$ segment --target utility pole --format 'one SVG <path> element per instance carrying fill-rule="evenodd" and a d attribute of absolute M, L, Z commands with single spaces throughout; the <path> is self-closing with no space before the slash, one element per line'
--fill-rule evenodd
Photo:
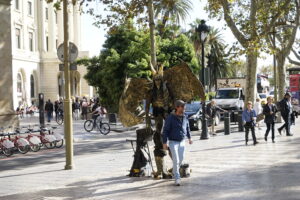
<path fill-rule="evenodd" d="M 65 170 L 68 170 L 73 169 L 73 128 L 72 123 L 71 102 L 70 83 L 70 79 L 69 58 L 69 41 L 68 20 L 68 0 L 63 0 L 63 16 L 64 38 L 64 67 L 65 89 L 64 110 L 64 130 L 66 142 L 65 148 L 66 152 L 66 161 Z"/>

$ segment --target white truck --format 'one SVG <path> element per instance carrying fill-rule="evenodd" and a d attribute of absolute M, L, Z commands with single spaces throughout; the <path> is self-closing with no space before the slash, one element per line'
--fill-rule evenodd
<path fill-rule="evenodd" d="M 221 108 L 225 110 L 229 110 L 234 112 L 237 111 L 242 110 L 244 106 L 244 97 L 245 99 L 244 89 L 246 85 L 246 79 L 244 78 L 219 78 L 221 79 L 217 79 L 217 88 L 216 95 L 214 99 L 217 105 Z"/>

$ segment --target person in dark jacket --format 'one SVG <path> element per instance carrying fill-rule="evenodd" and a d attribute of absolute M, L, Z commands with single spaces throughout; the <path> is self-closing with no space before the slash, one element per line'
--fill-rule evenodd
<path fill-rule="evenodd" d="M 183 160 L 185 147 L 185 138 L 186 136 L 189 140 L 189 144 L 193 144 L 191 139 L 189 123 L 188 119 L 186 115 L 184 115 L 185 107 L 185 102 L 181 100 L 177 100 L 175 103 L 175 113 L 170 114 L 166 119 L 163 131 L 163 148 L 168 151 L 168 146 L 169 146 L 172 155 L 173 165 L 173 173 L 175 180 L 175 184 L 176 186 L 180 186 L 180 175 L 179 170 Z M 168 144 L 167 143 L 168 140 Z"/>
<path fill-rule="evenodd" d="M 54 111 L 53 104 L 49 98 L 48 101 L 47 101 L 45 106 L 45 110 L 47 114 L 47 118 L 48 122 L 50 122 L 52 118 L 53 112 Z"/>
<path fill-rule="evenodd" d="M 207 105 L 206 112 L 206 113 L 208 117 L 211 122 L 211 135 L 216 135 L 215 131 L 215 127 L 216 119 L 218 112 L 226 112 L 228 111 L 224 110 L 217 106 L 215 101 L 213 100 Z"/>
<path fill-rule="evenodd" d="M 275 130 L 275 125 L 276 115 L 277 109 L 275 104 L 273 104 L 273 100 L 272 97 L 268 97 L 267 99 L 267 103 L 263 108 L 263 114 L 265 115 L 265 119 L 264 121 L 266 124 L 267 128 L 264 139 L 265 139 L 266 142 L 269 133 L 271 129 L 272 131 L 272 142 L 275 143 L 275 133 L 274 128 Z"/>
<path fill-rule="evenodd" d="M 284 127 L 286 130 L 286 136 L 290 136 L 294 135 L 290 133 L 291 119 L 292 110 L 291 99 L 291 94 L 287 92 L 284 97 L 280 102 L 279 104 L 280 108 L 281 115 L 284 120 L 285 123 L 279 128 L 278 129 L 278 130 L 281 136 L 281 133 Z"/>

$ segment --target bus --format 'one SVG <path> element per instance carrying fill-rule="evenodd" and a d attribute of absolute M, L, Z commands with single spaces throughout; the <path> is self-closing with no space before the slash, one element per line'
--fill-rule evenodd
<path fill-rule="evenodd" d="M 300 114 L 300 67 L 293 67 L 286 70 L 289 72 L 289 91 L 292 95 L 292 100 L 293 110 Z"/>

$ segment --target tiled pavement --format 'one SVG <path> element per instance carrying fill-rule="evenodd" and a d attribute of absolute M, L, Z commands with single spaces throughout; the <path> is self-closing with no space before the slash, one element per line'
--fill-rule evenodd
<path fill-rule="evenodd" d="M 64 167 L 64 149 L 44 150 L 37 154 L 31 153 L 24 155 L 15 155 L 9 159 L 1 156 L 0 165 L 0 178 L 1 184 L 0 199 L 29 199 L 47 199 L 51 200 L 62 199 L 161 199 L 188 199 L 239 200 L 250 199 L 295 200 L 300 199 L 300 125 L 299 119 L 297 125 L 292 127 L 294 137 L 278 136 L 275 144 L 264 142 L 262 138 L 265 128 L 257 133 L 260 143 L 256 146 L 244 146 L 244 134 L 237 132 L 227 136 L 220 134 L 207 140 L 199 140 L 199 132 L 193 132 L 194 145 L 187 145 L 186 161 L 190 163 L 192 170 L 191 177 L 182 181 L 183 185 L 179 187 L 173 186 L 173 181 L 155 180 L 148 178 L 130 178 L 126 176 L 132 163 L 132 152 L 130 144 L 125 142 L 125 138 L 134 138 L 134 131 L 122 132 L 112 132 L 106 136 L 94 134 L 85 134 L 82 128 L 82 122 L 75 122 L 75 169 L 66 171 Z M 172 166 L 168 157 L 168 166 Z"/>

